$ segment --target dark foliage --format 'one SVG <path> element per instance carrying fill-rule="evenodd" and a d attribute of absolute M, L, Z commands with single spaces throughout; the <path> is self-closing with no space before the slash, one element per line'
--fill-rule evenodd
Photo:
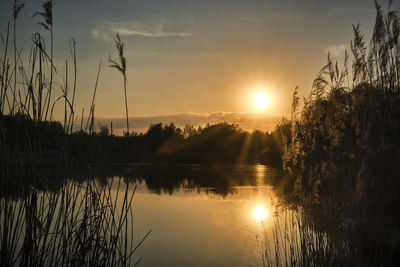
<path fill-rule="evenodd" d="M 196 130 L 189 126 L 185 129 L 192 129 L 190 133 L 183 131 L 172 123 L 164 126 L 160 123 L 151 125 L 145 134 L 133 135 L 123 137 L 107 135 L 108 129 L 104 127 L 100 134 L 88 135 L 82 131 L 69 136 L 70 157 L 78 162 L 86 161 L 93 162 L 105 161 L 112 162 L 137 162 L 192 163 L 219 164 L 239 164 L 258 163 L 271 164 L 280 167 L 282 154 L 280 140 L 277 133 L 264 133 L 257 131 L 250 133 L 241 131 L 238 126 L 226 123 L 211 125 Z"/>
<path fill-rule="evenodd" d="M 332 232 L 332 236 L 352 243 L 341 255 L 346 261 L 364 265 L 395 265 L 399 263 L 400 241 L 400 197 L 398 193 L 400 189 L 400 138 L 400 44 L 398 12 L 390 9 L 385 16 L 380 5 L 376 3 L 377 17 L 370 46 L 367 47 L 358 26 L 354 26 L 354 41 L 350 44 L 353 55 L 352 74 L 347 69 L 347 53 L 345 57 L 345 69 L 341 72 L 328 55 L 328 63 L 317 76 L 310 97 L 306 99 L 300 113 L 298 109 L 297 89 L 294 93 L 291 126 L 283 134 L 284 145 L 283 166 L 290 175 L 287 187 L 291 189 L 290 194 L 286 191 L 285 197 L 292 203 L 300 204 L 308 210 L 307 214 L 320 230 Z"/>

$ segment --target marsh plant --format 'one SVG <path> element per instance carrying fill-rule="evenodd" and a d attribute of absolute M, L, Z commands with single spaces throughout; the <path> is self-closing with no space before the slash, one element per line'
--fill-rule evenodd
<path fill-rule="evenodd" d="M 351 74 L 348 66 L 349 56 L 345 53 L 345 68 L 341 71 L 329 54 L 327 64 L 320 72 L 314 82 L 310 96 L 305 98 L 301 110 L 297 88 L 294 90 L 291 121 L 285 121 L 286 126 L 280 128 L 284 144 L 283 168 L 291 174 L 298 192 L 313 197 L 321 197 L 330 192 L 349 192 L 350 200 L 357 201 L 366 197 L 389 197 L 385 205 L 398 199 L 396 194 L 391 194 L 399 188 L 398 178 L 400 169 L 393 167 L 398 165 L 400 143 L 398 137 L 400 126 L 399 116 L 400 90 L 400 25 L 397 11 L 390 9 L 385 16 L 380 5 L 376 4 L 377 16 L 372 38 L 368 47 L 358 26 L 354 26 L 354 39 L 351 43 L 353 58 Z"/>
<path fill-rule="evenodd" d="M 126 71 L 126 59 L 124 55 L 124 44 L 121 40 L 119 35 L 117 32 L 115 42 L 118 54 L 118 62 L 114 60 L 109 57 L 110 68 L 111 67 L 117 69 L 122 75 L 123 76 L 124 90 L 125 101 L 126 119 L 127 131 L 127 135 L 129 135 L 129 121 L 128 110 L 127 97 L 126 84 L 127 80 Z"/>
<path fill-rule="evenodd" d="M 330 238 L 320 239 L 327 243 L 323 247 L 330 250 L 334 237 L 341 239 L 335 249 L 342 245 L 350 249 L 351 254 L 338 250 L 344 256 L 348 255 L 346 264 L 385 265 L 399 264 L 400 237 L 398 229 L 400 224 L 399 209 L 399 184 L 400 144 L 399 140 L 400 126 L 400 26 L 398 10 L 392 8 L 391 0 L 387 12 L 375 1 L 377 14 L 369 45 L 365 40 L 359 25 L 353 26 L 354 38 L 350 45 L 352 58 L 346 52 L 344 56 L 344 66 L 342 70 L 328 53 L 327 65 L 318 73 L 309 96 L 301 104 L 297 87 L 293 94 L 291 120 L 283 121 L 279 127 L 283 142 L 283 168 L 290 174 L 286 181 L 284 198 L 292 205 L 301 206 L 307 211 L 307 220 L 297 219 L 297 223 L 306 222 L 300 226 L 312 225 L 321 225 L 317 232 L 327 233 Z M 302 237 L 303 228 L 299 227 L 300 233 L 300 255 L 313 252 L 315 243 L 306 236 Z M 322 218 L 329 218 L 329 222 L 325 222 Z M 314 258 L 309 261 L 318 263 Z M 320 257 L 319 251 L 314 257 Z"/>
<path fill-rule="evenodd" d="M 72 37 L 69 42 L 70 48 L 71 60 L 65 60 L 65 71 L 61 71 L 62 67 L 55 67 L 54 44 L 54 2 L 50 0 L 43 1 L 40 10 L 33 15 L 31 19 L 38 19 L 38 28 L 44 28 L 44 32 L 37 31 L 31 35 L 31 47 L 27 56 L 17 46 L 17 22 L 25 4 L 14 0 L 13 9 L 13 31 L 10 30 L 10 23 L 8 23 L 5 34 L 1 35 L 0 75 L 0 152 L 2 181 L 12 176 L 20 176 L 22 170 L 29 169 L 32 175 L 38 174 L 39 165 L 50 158 L 50 162 L 54 162 L 54 159 L 63 159 L 60 163 L 64 168 L 68 161 L 68 135 L 72 134 L 77 118 L 75 108 L 76 97 L 78 89 L 77 82 L 78 71 L 77 62 L 76 42 Z M 82 115 L 81 130 L 93 135 L 95 122 L 94 111 L 96 94 L 100 73 L 100 65 L 99 67 L 89 114 L 85 128 Z M 62 106 L 63 112 L 63 119 L 55 122 L 54 111 Z M 46 146 L 46 137 L 52 135 L 56 136 L 53 144 Z M 10 55 L 11 37 L 13 33 L 14 56 Z M 64 136 L 59 134 L 59 127 L 63 128 Z M 71 64 L 73 70 L 71 75 Z M 62 82 L 57 80 L 63 78 Z"/>
<path fill-rule="evenodd" d="M 344 67 L 342 71 L 328 53 L 328 63 L 320 72 L 315 80 L 309 97 L 305 99 L 301 110 L 297 87 L 293 95 L 292 115 L 289 128 L 282 134 L 285 141 L 283 158 L 284 168 L 295 176 L 298 186 L 308 192 L 313 192 L 318 195 L 326 184 L 357 190 L 359 198 L 370 190 L 388 186 L 398 186 L 397 179 L 392 179 L 400 174 L 397 167 L 400 146 L 398 135 L 400 127 L 399 115 L 400 91 L 400 24 L 397 10 L 389 9 L 385 16 L 381 6 L 376 2 L 377 17 L 369 47 L 360 30 L 359 25 L 353 26 L 354 38 L 350 45 L 353 58 L 351 72 L 349 68 L 349 55 L 345 54 Z M 387 168 L 382 166 L 391 166 Z"/>
<path fill-rule="evenodd" d="M 50 56 L 49 60 L 51 64 L 50 65 L 50 79 L 48 87 L 48 94 L 46 97 L 47 100 L 48 98 L 47 105 L 45 101 L 45 108 L 46 112 L 45 113 L 44 120 L 48 119 L 47 118 L 48 113 L 50 105 L 51 99 L 53 80 L 53 73 L 54 69 L 53 58 L 53 1 L 51 0 L 47 0 L 42 3 L 42 8 L 44 9 L 40 12 L 36 12 L 33 16 L 40 16 L 44 21 L 37 23 L 40 25 L 45 29 L 49 31 L 50 35 Z"/>
<path fill-rule="evenodd" d="M 261 237 L 262 260 L 263 266 L 350 266 L 356 263 L 364 263 L 358 260 L 362 258 L 361 254 L 357 259 L 357 252 L 351 250 L 348 241 L 338 241 L 332 238 L 327 232 L 319 231 L 314 222 L 305 216 L 304 210 L 299 209 L 295 211 L 284 208 L 275 214 L 273 218 L 272 235 L 269 239 L 266 233 L 266 227 L 263 223 L 264 233 L 264 237 Z"/>
<path fill-rule="evenodd" d="M 23 9 L 24 4 L 14 0 L 13 11 L 13 57 L 10 53 L 10 23 L 8 23 L 6 33 L 0 36 L 0 219 L 0 266 L 134 266 L 142 259 L 133 257 L 135 251 L 150 232 L 146 234 L 142 240 L 134 243 L 133 230 L 133 198 L 136 188 L 120 181 L 116 184 L 112 182 L 99 183 L 89 179 L 74 183 L 61 179 L 62 186 L 55 190 L 40 191 L 31 186 L 36 182 L 46 188 L 56 181 L 57 173 L 66 171 L 69 163 L 68 150 L 68 137 L 72 132 L 77 119 L 74 107 L 76 98 L 78 69 L 77 64 L 76 43 L 74 39 L 70 39 L 73 74 L 71 79 L 69 62 L 65 59 L 65 73 L 56 68 L 54 57 L 53 15 L 54 2 L 50 0 L 43 1 L 41 10 L 33 14 L 33 18 L 39 18 L 38 26 L 46 30 L 44 34 L 37 32 L 32 34 L 28 58 L 23 58 L 23 52 L 17 48 L 17 19 Z M 85 130 L 93 134 L 95 98 L 100 74 L 100 65 L 98 71 L 90 111 Z M 55 121 L 53 115 L 56 106 L 62 106 L 64 110 L 62 122 Z M 123 71 L 126 87 L 125 60 L 121 47 L 121 55 L 124 60 Z M 9 192 L 20 192 L 18 199 Z M 63 82 L 56 81 L 58 75 L 63 77 Z M 51 172 L 52 179 L 46 180 Z M 56 89 L 60 89 L 58 97 Z"/>
<path fill-rule="evenodd" d="M 8 195 L 2 195 L 0 202 L 0 257 L 2 266 L 135 266 L 142 258 L 134 258 L 134 253 L 139 246 L 150 233 L 150 231 L 140 240 L 134 243 L 133 230 L 133 197 L 137 186 L 131 188 L 129 184 L 121 181 L 102 184 L 91 180 L 80 183 L 68 183 L 55 192 L 46 191 L 41 192 L 32 187 L 24 189 L 22 199 L 13 199 Z"/>

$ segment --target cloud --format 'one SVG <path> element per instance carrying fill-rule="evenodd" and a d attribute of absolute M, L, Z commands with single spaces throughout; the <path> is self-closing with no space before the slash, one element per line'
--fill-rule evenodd
<path fill-rule="evenodd" d="M 332 45 L 326 48 L 325 52 L 328 53 L 329 53 L 334 57 L 338 57 L 343 56 L 345 51 L 349 48 L 347 44 L 342 44 L 338 45 Z"/>
<path fill-rule="evenodd" d="M 111 40 L 109 36 L 104 32 L 99 30 L 99 29 L 94 28 L 91 33 L 94 38 L 98 40 L 109 42 Z"/>
<path fill-rule="evenodd" d="M 110 35 L 113 35 L 118 32 L 121 36 L 140 36 L 152 38 L 175 37 L 184 37 L 193 36 L 193 33 L 186 32 L 170 31 L 166 30 L 163 23 L 153 24 L 146 24 L 133 21 L 127 21 L 114 20 L 110 21 L 104 21 L 100 23 L 97 23 L 98 27 L 92 30 L 92 36 L 98 40 L 109 41 L 111 40 Z"/>
<path fill-rule="evenodd" d="M 147 37 L 152 37 L 156 38 L 163 37 L 185 37 L 194 35 L 192 33 L 180 32 L 174 32 L 164 31 L 162 25 L 158 26 L 154 28 L 148 27 L 137 27 L 139 26 L 131 27 L 129 28 L 125 26 L 112 28 L 111 30 L 114 32 L 118 32 L 121 35 L 131 36 L 135 35 Z"/>

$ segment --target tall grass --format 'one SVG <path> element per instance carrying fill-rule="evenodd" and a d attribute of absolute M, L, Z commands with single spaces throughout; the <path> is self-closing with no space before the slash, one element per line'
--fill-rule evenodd
<path fill-rule="evenodd" d="M 284 241 L 302 249 L 300 260 L 306 259 L 312 265 L 339 265 L 328 260 L 342 258 L 349 266 L 359 262 L 366 265 L 398 265 L 400 259 L 396 256 L 400 249 L 400 236 L 397 230 L 400 222 L 399 211 L 399 184 L 400 144 L 399 140 L 400 126 L 399 114 L 400 94 L 400 23 L 398 10 L 393 7 L 393 1 L 389 1 L 386 13 L 380 4 L 375 0 L 376 17 L 371 39 L 368 44 L 361 32 L 359 25 L 353 26 L 354 37 L 350 45 L 352 58 L 345 52 L 343 69 L 340 68 L 328 53 L 327 63 L 316 76 L 310 94 L 300 106 L 297 87 L 293 94 L 291 121 L 284 121 L 279 128 L 284 142 L 283 167 L 289 174 L 291 192 L 286 194 L 290 202 L 307 210 L 307 215 L 296 218 L 300 240 L 292 239 Z M 330 222 L 318 228 L 321 218 L 329 218 Z M 318 235 L 308 236 L 308 227 Z M 326 237 L 320 237 L 318 233 L 326 233 Z M 319 262 L 320 257 L 328 262 Z"/>
<path fill-rule="evenodd" d="M 7 31 L 5 37 L 1 36 L 1 39 L 4 51 L 1 60 L 1 69 L 0 73 L 1 73 L 0 79 L 1 77 L 0 104 L 0 113 L 3 114 L 7 103 L 9 110 L 10 108 L 10 103 L 7 92 L 11 80 L 11 76 L 9 72 L 10 70 L 10 65 L 8 56 L 9 34 L 9 22 L 7 25 Z"/>
<path fill-rule="evenodd" d="M 51 0 L 47 0 L 42 3 L 42 8 L 44 9 L 40 12 L 36 12 L 33 16 L 40 16 L 44 21 L 37 23 L 40 25 L 45 29 L 49 31 L 50 35 L 50 57 L 49 59 L 51 64 L 50 65 L 50 79 L 48 91 L 47 95 L 43 104 L 43 108 L 45 111 L 44 115 L 44 120 L 48 119 L 47 118 L 51 100 L 52 89 L 53 81 L 53 69 L 54 71 L 53 64 L 53 9 L 53 1 Z M 39 108 L 40 117 L 42 117 L 43 115 L 41 109 Z M 39 103 L 39 107 L 41 106 L 41 100 Z"/>
<path fill-rule="evenodd" d="M 90 110 L 86 125 L 85 130 L 85 131 L 89 130 L 89 134 L 92 134 L 93 132 L 95 113 L 95 98 L 97 90 L 98 82 L 100 74 L 101 66 L 101 61 L 100 61 L 97 74 L 96 80 L 94 88 L 92 100 L 90 108 Z M 83 120 L 83 111 L 82 113 L 82 122 Z"/>
<path fill-rule="evenodd" d="M 13 10 L 13 32 L 10 31 L 9 23 L 5 35 L 1 35 L 0 76 L 0 140 L 2 144 L 0 152 L 3 165 L 1 170 L 2 178 L 10 176 L 9 170 L 13 169 L 17 171 L 30 168 L 32 175 L 38 174 L 38 164 L 43 157 L 43 152 L 49 153 L 49 148 L 43 148 L 43 136 L 48 134 L 41 131 L 54 120 L 53 113 L 57 106 L 63 105 L 63 128 L 65 136 L 59 138 L 50 152 L 56 149 L 64 160 L 63 165 L 67 165 L 68 153 L 67 135 L 72 133 L 75 124 L 77 120 L 75 108 L 77 85 L 77 64 L 76 43 L 74 39 L 70 39 L 70 47 L 73 65 L 72 83 L 70 80 L 68 59 L 65 63 L 65 74 L 58 73 L 54 61 L 54 39 L 53 28 L 54 2 L 50 0 L 43 1 L 40 10 L 34 13 L 33 18 L 39 18 L 38 26 L 45 29 L 45 33 L 36 32 L 31 35 L 31 48 L 26 58 L 22 57 L 23 51 L 19 51 L 17 45 L 17 20 L 25 4 L 14 0 Z M 89 119 L 91 122 L 88 129 L 92 134 L 94 122 L 94 99 L 100 74 L 98 71 L 94 93 L 90 109 Z M 19 127 L 11 128 L 6 124 L 9 120 L 8 116 L 19 123 L 12 124 Z M 10 53 L 12 33 L 14 38 L 13 43 L 14 52 L 13 59 Z M 56 74 L 64 76 L 64 82 L 56 82 Z M 56 89 L 61 89 L 58 97 Z"/>
<path fill-rule="evenodd" d="M 328 53 L 328 63 L 318 74 L 314 81 L 310 96 L 306 98 L 301 109 L 296 89 L 293 95 L 291 126 L 283 132 L 284 146 L 283 164 L 285 169 L 292 174 L 299 189 L 313 197 L 331 190 L 346 190 L 354 192 L 364 199 L 366 195 L 384 195 L 385 190 L 389 190 L 387 195 L 395 195 L 391 188 L 396 188 L 400 185 L 397 178 L 399 174 L 397 166 L 399 162 L 399 147 L 398 134 L 400 130 L 399 115 L 400 91 L 400 22 L 397 10 L 390 5 L 386 14 L 381 6 L 375 1 L 377 15 L 369 47 L 361 32 L 359 25 L 353 26 L 354 38 L 350 46 L 353 57 L 351 70 L 348 66 L 349 56 L 345 54 L 344 70 L 341 70 Z"/>
<path fill-rule="evenodd" d="M 119 62 L 116 61 L 110 58 L 109 59 L 110 67 L 117 69 L 123 76 L 124 90 L 125 102 L 126 116 L 127 134 L 129 137 L 129 119 L 128 112 L 127 97 L 126 84 L 127 80 L 126 71 L 126 59 L 124 55 L 124 44 L 121 40 L 119 35 L 117 32 L 115 42 L 118 53 L 118 58 Z"/>
<path fill-rule="evenodd" d="M 23 8 L 24 7 L 24 3 L 19 4 L 18 5 L 17 0 L 14 0 L 13 9 L 13 25 L 14 53 L 14 78 L 13 97 L 13 108 L 11 112 L 13 115 L 14 113 L 14 111 L 16 104 L 17 97 L 16 99 L 17 84 L 17 54 L 16 35 L 16 24 L 17 18 L 19 14 Z"/>
<path fill-rule="evenodd" d="M 2 266 L 75 266 L 79 265 L 92 266 L 135 266 L 142 258 L 134 258 L 134 253 L 138 247 L 150 233 L 150 231 L 138 242 L 134 243 L 133 230 L 133 198 L 136 188 L 130 188 L 129 183 L 123 183 L 119 180 L 117 184 L 109 183 L 101 185 L 88 179 L 83 184 L 67 183 L 57 192 L 39 192 L 34 188 L 25 189 L 22 200 L 16 200 L 7 195 L 0 198 L 0 253 Z"/>
<path fill-rule="evenodd" d="M 272 238 L 268 240 L 264 223 L 264 242 L 262 260 L 264 266 L 339 266 L 344 265 L 352 261 L 341 261 L 349 255 L 346 243 L 341 243 L 341 246 L 336 246 L 334 242 L 327 233 L 316 231 L 312 224 L 306 220 L 301 211 L 296 212 L 286 209 L 274 215 L 272 230 Z"/>
<path fill-rule="evenodd" d="M 13 13 L 14 57 L 10 56 L 10 26 L 8 22 L 6 36 L 0 36 L 0 121 L 0 266 L 7 266 L 135 266 L 142 258 L 134 258 L 134 253 L 138 247 L 150 233 L 149 231 L 139 242 L 134 243 L 132 202 L 136 187 L 130 188 L 130 184 L 121 182 L 100 184 L 89 179 L 82 183 L 73 183 L 63 180 L 64 186 L 54 191 L 41 192 L 23 183 L 28 180 L 46 182 L 44 171 L 54 171 L 54 166 L 41 168 L 45 161 L 43 156 L 44 152 L 52 152 L 61 162 L 55 166 L 62 172 L 68 165 L 67 135 L 71 134 L 76 120 L 74 107 L 77 88 L 77 61 L 75 40 L 71 39 L 70 46 L 73 63 L 73 82 L 70 84 L 68 60 L 65 61 L 65 70 L 64 83 L 55 82 L 57 71 L 54 61 L 53 11 L 54 5 L 53 0 L 47 0 L 42 3 L 42 9 L 33 15 L 42 19 L 38 24 L 49 32 L 49 37 L 38 32 L 32 34 L 32 44 L 27 61 L 22 59 L 22 51 L 18 51 L 17 42 L 17 18 L 24 5 L 14 0 Z M 93 133 L 94 117 L 94 103 L 100 72 L 99 66 L 89 117 L 90 122 L 89 131 Z M 62 103 L 64 107 L 64 123 L 54 122 L 53 112 L 56 105 Z M 15 199 L 9 191 L 18 187 L 22 194 L 22 199 Z M 57 97 L 55 93 L 56 86 L 61 88 L 61 94 Z"/>

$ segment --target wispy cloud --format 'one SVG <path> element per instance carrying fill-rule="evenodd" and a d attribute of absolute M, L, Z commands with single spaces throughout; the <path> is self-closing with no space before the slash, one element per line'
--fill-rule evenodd
<path fill-rule="evenodd" d="M 123 36 L 140 36 L 152 38 L 175 37 L 185 37 L 192 36 L 194 33 L 187 32 L 183 32 L 166 30 L 164 23 L 150 24 L 141 23 L 134 21 L 125 21 L 114 20 L 110 21 L 104 21 L 96 24 L 100 25 L 93 29 L 92 30 L 92 36 L 98 40 L 109 41 L 113 38 L 109 37 L 113 35 L 117 32 Z"/>
<path fill-rule="evenodd" d="M 192 33 L 180 32 L 174 32 L 164 31 L 163 28 L 162 24 L 161 24 L 154 28 L 150 27 L 131 27 L 129 28 L 124 26 L 120 27 L 116 27 L 111 29 L 112 31 L 117 32 L 122 35 L 137 35 L 147 37 L 185 37 L 194 35 Z"/>
<path fill-rule="evenodd" d="M 337 45 L 331 45 L 327 47 L 325 51 L 326 53 L 330 53 L 333 57 L 338 57 L 343 56 L 345 51 L 349 48 L 347 44 L 341 44 Z"/>
<path fill-rule="evenodd" d="M 91 33 L 94 38 L 98 40 L 109 42 L 111 40 L 109 36 L 109 35 L 102 31 L 98 29 L 94 28 Z"/>

